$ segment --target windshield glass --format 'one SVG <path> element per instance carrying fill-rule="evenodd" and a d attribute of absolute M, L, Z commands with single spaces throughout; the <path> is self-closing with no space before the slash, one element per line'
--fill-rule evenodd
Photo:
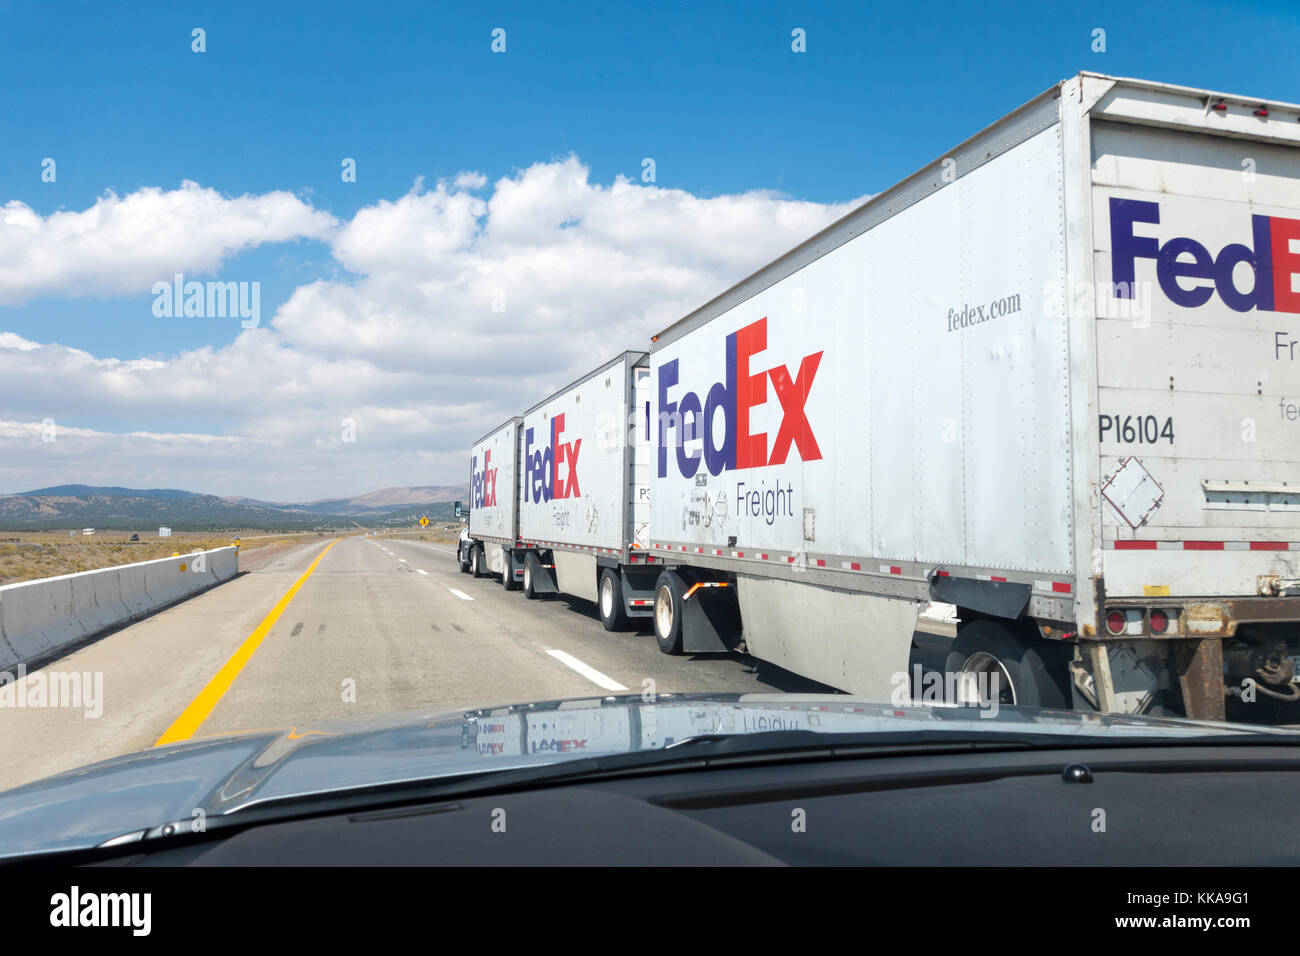
<path fill-rule="evenodd" d="M 679 19 L 521 10 L 499 22 L 411 3 L 337 16 L 233 2 L 192 23 L 120 8 L 8 10 L 0 72 L 20 101 L 0 122 L 0 373 L 0 855 L 39 829 L 2 802 L 12 787 L 58 839 L 76 841 L 307 794 L 651 752 L 732 736 L 795 732 L 772 743 L 868 734 L 1055 743 L 1059 735 L 1176 747 L 1192 738 L 1260 733 L 1285 742 L 1300 724 L 1300 80 L 1290 65 L 1300 29 L 1247 10 L 1238 19 L 1280 55 L 1208 47 L 1204 31 L 1126 13 L 1098 39 L 1061 12 L 985 23 L 969 11 L 938 33 L 916 22 L 890 39 L 865 9 L 808 16 L 692 10 Z M 125 811 L 93 809 L 97 793 L 172 788 Z M 964 44 L 1022 52 L 994 69 L 965 67 Z M 103 761 L 99 776 L 49 779 Z"/>

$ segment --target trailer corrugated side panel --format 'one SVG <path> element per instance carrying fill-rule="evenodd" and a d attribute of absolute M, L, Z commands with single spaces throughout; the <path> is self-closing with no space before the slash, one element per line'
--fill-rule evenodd
<path fill-rule="evenodd" d="M 474 444 L 471 451 L 469 532 L 474 537 L 509 545 L 514 545 L 518 533 L 519 481 L 518 471 L 520 418 L 513 418 Z"/>
<path fill-rule="evenodd" d="M 627 546 L 629 478 L 629 436 L 640 417 L 630 414 L 631 368 L 645 360 L 645 352 L 627 352 L 525 412 L 521 431 L 522 479 L 520 514 L 520 538 L 528 543 L 618 554 Z"/>
<path fill-rule="evenodd" d="M 1035 107 L 1041 125 L 995 157 L 968 169 L 958 160 L 955 177 L 770 285 L 761 271 L 751 281 L 757 291 L 708 320 L 663 338 L 650 356 L 659 428 L 650 537 L 659 548 L 759 563 L 883 575 L 927 566 L 1061 578 L 1073 576 L 1068 322 L 1059 302 L 1065 267 L 1060 127 L 1055 98 Z M 876 213 L 870 202 L 852 215 L 869 223 Z"/>

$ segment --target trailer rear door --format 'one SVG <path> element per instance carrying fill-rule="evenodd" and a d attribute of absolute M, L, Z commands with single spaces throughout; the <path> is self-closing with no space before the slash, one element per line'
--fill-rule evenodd
<path fill-rule="evenodd" d="M 1240 103 L 1215 111 L 1213 99 L 1118 90 L 1108 100 L 1112 117 L 1124 111 L 1140 122 L 1107 120 L 1108 101 L 1093 110 L 1091 149 L 1100 457 L 1103 565 L 1108 596 L 1191 596 L 1256 595 L 1259 574 L 1300 575 L 1300 151 L 1294 113 L 1284 131 L 1279 117 L 1252 116 Z M 1231 132 L 1266 136 L 1272 123 L 1280 138 L 1252 139 Z"/>

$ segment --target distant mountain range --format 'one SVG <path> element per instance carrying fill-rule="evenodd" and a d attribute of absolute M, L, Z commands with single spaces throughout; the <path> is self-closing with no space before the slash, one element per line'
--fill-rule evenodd
<path fill-rule="evenodd" d="M 448 503 L 467 499 L 469 486 L 463 484 L 454 486 L 425 486 L 388 488 L 348 498 L 326 499 L 299 504 L 272 503 L 250 499 L 227 499 L 256 506 L 318 514 L 367 515 L 390 512 L 397 509 L 429 504 Z"/>
<path fill-rule="evenodd" d="M 467 485 L 387 488 L 349 498 L 336 498 L 297 504 L 276 503 L 235 496 L 217 496 L 176 489 L 137 489 L 69 484 L 0 496 L 0 530 L 60 530 L 90 527 L 117 530 L 147 530 L 163 524 L 179 531 L 256 529 L 277 530 L 322 530 L 358 527 L 393 527 L 413 523 L 422 513 L 437 521 L 454 516 L 454 501 L 468 499 Z"/>
<path fill-rule="evenodd" d="M 145 497 L 169 500 L 202 497 L 202 494 L 175 489 L 155 489 L 139 490 L 113 486 L 105 487 L 98 487 L 79 484 L 68 484 L 19 493 L 22 496 L 89 496 L 94 495 L 110 497 Z"/>

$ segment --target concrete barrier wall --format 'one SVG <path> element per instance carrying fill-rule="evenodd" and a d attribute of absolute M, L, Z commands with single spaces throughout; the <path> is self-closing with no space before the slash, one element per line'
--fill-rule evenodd
<path fill-rule="evenodd" d="M 0 586 L 0 671 L 12 671 L 16 666 L 52 656 L 90 636 L 147 615 L 234 577 L 238 569 L 238 548 L 228 547 L 110 568 Z"/>

